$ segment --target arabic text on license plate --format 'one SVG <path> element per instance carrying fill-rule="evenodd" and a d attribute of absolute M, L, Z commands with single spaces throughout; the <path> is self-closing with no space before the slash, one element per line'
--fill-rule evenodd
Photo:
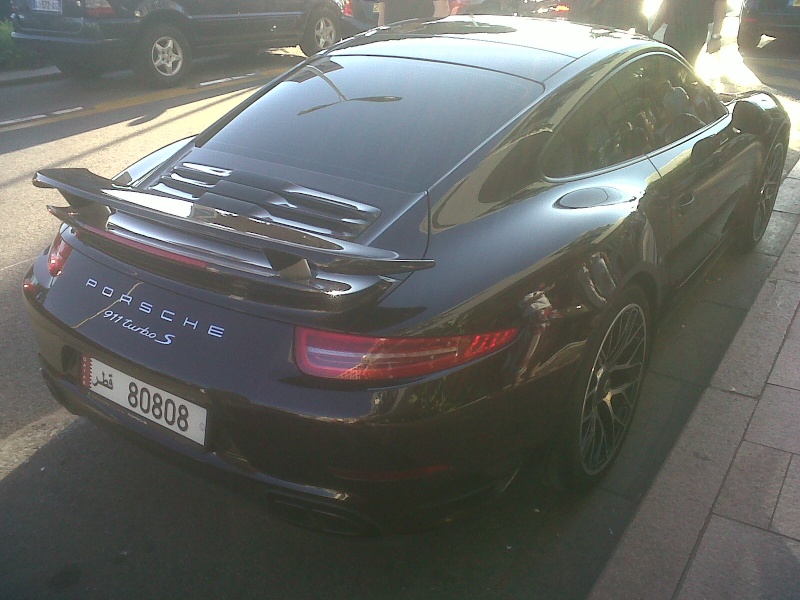
<path fill-rule="evenodd" d="M 207 409 L 132 377 L 93 358 L 84 355 L 82 365 L 82 382 L 85 387 L 106 399 L 201 445 L 205 443 Z"/>
<path fill-rule="evenodd" d="M 39 11 L 43 11 L 61 13 L 62 11 L 62 0 L 34 0 L 33 5 L 33 9 Z"/>

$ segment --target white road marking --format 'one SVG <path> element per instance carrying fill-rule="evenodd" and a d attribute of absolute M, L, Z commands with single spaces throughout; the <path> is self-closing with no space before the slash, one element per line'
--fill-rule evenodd
<path fill-rule="evenodd" d="M 255 76 L 257 74 L 254 72 L 238 76 L 234 76 L 213 80 L 198 83 L 196 87 L 204 87 L 218 84 L 228 82 L 235 81 Z"/>
<path fill-rule="evenodd" d="M 79 111 L 84 110 L 84 107 L 80 106 L 72 108 L 55 111 L 50 114 L 55 115 L 69 114 L 70 113 Z"/>
<path fill-rule="evenodd" d="M 4 121 L 0 121 L 0 127 L 10 125 L 22 123 L 39 119 L 47 118 L 47 115 L 39 114 L 41 115 L 37 115 L 8 120 Z"/>
<path fill-rule="evenodd" d="M 25 463 L 77 418 L 66 410 L 62 408 L 26 426 L 7 437 L 0 440 L 0 481 L 19 467 Z"/>
<path fill-rule="evenodd" d="M 55 111 L 47 114 L 42 114 L 8 120 L 0 121 L 0 127 L 24 123 L 49 117 L 58 116 L 86 110 L 86 108 L 82 106 L 81 106 Z"/>

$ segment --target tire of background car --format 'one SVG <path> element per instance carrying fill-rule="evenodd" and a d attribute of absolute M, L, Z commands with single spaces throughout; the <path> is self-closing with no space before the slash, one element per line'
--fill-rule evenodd
<path fill-rule="evenodd" d="M 761 33 L 756 33 L 755 31 L 743 28 L 740 28 L 737 35 L 737 43 L 740 50 L 751 51 L 756 49 L 760 42 L 762 35 Z"/>
<path fill-rule="evenodd" d="M 745 211 L 745 217 L 741 226 L 735 235 L 734 243 L 742 250 L 747 251 L 755 247 L 762 238 L 765 232 L 774 207 L 782 177 L 786 154 L 786 145 L 788 141 L 784 135 L 780 135 L 770 149 L 765 162 L 763 171 L 755 192 Z"/>
<path fill-rule="evenodd" d="M 191 66 L 192 60 L 192 51 L 187 39 L 180 29 L 171 25 L 163 24 L 154 24 L 146 29 L 138 40 L 134 50 L 133 67 L 138 76 L 148 84 L 158 87 L 168 87 L 177 85 L 184 80 Z"/>
<path fill-rule="evenodd" d="M 103 68 L 96 64 L 89 62 L 58 58 L 53 61 L 60 72 L 69 77 L 73 77 L 79 79 L 88 79 L 100 76 L 103 72 Z"/>
<path fill-rule="evenodd" d="M 599 317 L 600 323 L 589 337 L 585 354 L 580 364 L 564 407 L 562 425 L 552 446 L 547 467 L 547 477 L 555 487 L 572 491 L 582 491 L 596 484 L 608 471 L 616 458 L 629 430 L 637 405 L 649 357 L 652 334 L 649 302 L 643 290 L 634 284 L 621 291 Z"/>
<path fill-rule="evenodd" d="M 338 41 L 341 37 L 340 25 L 338 17 L 331 9 L 325 8 L 320 8 L 313 11 L 308 20 L 300 45 L 302 52 L 307 56 L 311 56 L 331 46 Z"/>

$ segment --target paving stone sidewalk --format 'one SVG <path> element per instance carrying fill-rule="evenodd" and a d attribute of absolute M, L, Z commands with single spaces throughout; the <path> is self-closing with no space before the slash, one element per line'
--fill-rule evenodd
<path fill-rule="evenodd" d="M 788 242 L 689 421 L 589 596 L 590 600 L 800 599 L 800 225 Z M 800 162 L 783 183 L 774 210 L 800 215 Z"/>

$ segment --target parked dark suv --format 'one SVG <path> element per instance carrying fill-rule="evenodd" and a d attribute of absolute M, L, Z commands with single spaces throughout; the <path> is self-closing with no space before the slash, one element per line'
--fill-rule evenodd
<path fill-rule="evenodd" d="M 150 83 L 160 86 L 176 85 L 186 76 L 194 57 L 224 52 L 298 45 L 308 56 L 335 43 L 341 36 L 341 0 L 13 0 L 13 38 L 18 45 L 47 56 L 65 75 L 92 76 L 106 70 L 129 66 Z"/>

